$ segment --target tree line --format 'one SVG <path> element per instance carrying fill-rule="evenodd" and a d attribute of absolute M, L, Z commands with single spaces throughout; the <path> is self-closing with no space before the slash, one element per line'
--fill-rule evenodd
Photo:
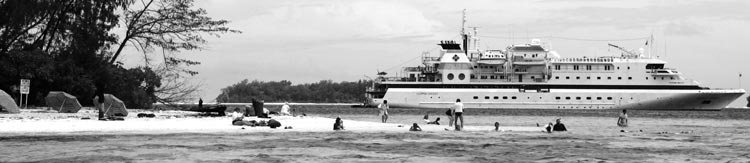
<path fill-rule="evenodd" d="M 294 85 L 289 81 L 285 80 L 279 81 L 260 81 L 256 80 L 250 81 L 246 79 L 243 81 L 221 89 L 221 94 L 216 97 L 216 102 L 235 103 L 249 103 L 254 99 L 263 100 L 266 102 L 300 102 L 323 103 L 360 103 L 365 101 L 365 89 L 372 85 L 372 81 L 366 80 L 361 80 L 354 82 L 334 82 L 330 80 L 322 80 L 318 82 Z"/>
<path fill-rule="evenodd" d="M 77 97 L 83 106 L 91 106 L 96 92 L 112 94 L 123 100 L 129 108 L 148 108 L 156 101 L 167 102 L 183 100 L 190 97 L 197 89 L 196 85 L 185 84 L 186 78 L 198 73 L 189 70 L 189 66 L 201 63 L 184 59 L 179 56 L 179 51 L 201 49 L 206 44 L 203 35 L 215 36 L 228 32 L 240 32 L 226 27 L 228 20 L 216 20 L 206 16 L 206 10 L 193 7 L 193 0 L 59 0 L 0 0 L 0 89 L 17 98 L 20 79 L 31 79 L 29 105 L 44 106 L 44 97 L 50 91 L 65 91 Z M 142 66 L 127 69 L 117 60 L 122 54 L 122 48 L 130 46 L 138 50 L 147 62 Z M 164 58 L 162 63 L 149 63 L 152 57 Z"/>

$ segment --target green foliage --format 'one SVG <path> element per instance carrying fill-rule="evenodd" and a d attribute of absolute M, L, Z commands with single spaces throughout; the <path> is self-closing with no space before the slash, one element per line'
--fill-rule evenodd
<path fill-rule="evenodd" d="M 174 101 L 185 98 L 197 90 L 198 87 L 180 82 L 168 81 L 163 88 L 161 80 L 171 80 L 180 79 L 179 74 L 195 75 L 197 72 L 181 68 L 201 63 L 169 55 L 163 53 L 165 68 L 155 71 L 150 68 L 142 67 L 127 69 L 116 61 L 124 46 L 130 42 L 145 53 L 150 52 L 155 46 L 170 52 L 199 49 L 205 44 L 204 34 L 215 36 L 227 32 L 240 32 L 224 26 L 229 22 L 225 20 L 215 20 L 207 16 L 206 10 L 193 8 L 193 0 L 146 0 L 142 1 L 120 0 L 0 0 L 0 88 L 17 97 L 19 79 L 31 79 L 30 105 L 44 106 L 43 97 L 50 91 L 64 91 L 76 96 L 83 105 L 91 105 L 95 91 L 100 90 L 114 95 L 121 99 L 131 108 L 148 108 L 156 101 Z M 113 29 L 123 21 L 127 32 L 121 36 L 123 41 L 118 42 L 118 35 L 113 34 Z M 116 52 L 110 52 L 112 45 L 118 45 Z M 154 94 L 164 95 L 166 99 L 158 97 Z"/>
<path fill-rule="evenodd" d="M 29 105 L 45 106 L 43 99 L 49 91 L 64 91 L 76 96 L 83 105 L 91 105 L 96 88 L 94 83 L 109 83 L 104 91 L 119 97 L 125 101 L 127 106 L 139 108 L 150 107 L 154 100 L 153 91 L 160 85 L 159 79 L 154 72 L 147 68 L 138 68 L 126 69 L 118 65 L 112 65 L 107 62 L 110 54 L 107 50 L 113 44 L 117 43 L 117 37 L 109 32 L 117 25 L 119 19 L 116 10 L 127 6 L 132 1 L 124 0 L 103 0 L 99 1 L 83 0 L 51 1 L 5 0 L 0 2 L 0 88 L 17 98 L 19 79 L 31 79 L 31 87 L 29 97 Z"/>
<path fill-rule="evenodd" d="M 245 78 L 245 80 L 222 89 L 222 93 L 215 99 L 219 102 L 228 102 L 249 103 L 253 99 L 260 99 L 269 102 L 282 102 L 286 101 L 295 102 L 339 103 L 356 103 L 365 101 L 365 90 L 368 86 L 372 85 L 372 81 L 366 81 L 360 80 L 356 82 L 343 82 L 337 83 L 330 80 L 323 80 L 319 82 L 296 85 L 294 85 L 289 81 L 284 80 L 280 81 L 273 81 L 267 82 L 255 80 L 251 82 Z"/>

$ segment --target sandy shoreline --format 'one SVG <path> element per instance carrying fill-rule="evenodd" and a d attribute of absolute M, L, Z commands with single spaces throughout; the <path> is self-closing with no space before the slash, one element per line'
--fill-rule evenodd
<path fill-rule="evenodd" d="M 0 156 L 0 162 L 38 161 L 47 162 L 184 162 L 192 161 L 207 162 L 504 162 L 508 161 L 535 162 L 743 162 L 750 161 L 750 129 L 748 120 L 741 120 L 673 118 L 631 118 L 630 132 L 619 132 L 622 128 L 616 127 L 612 117 L 562 117 L 570 132 L 548 134 L 536 131 L 535 123 L 552 121 L 557 116 L 467 116 L 467 131 L 445 131 L 446 125 L 425 125 L 420 115 L 393 115 L 387 124 L 380 123 L 377 116 L 370 115 L 313 115 L 306 117 L 274 117 L 285 126 L 294 126 L 291 130 L 262 127 L 240 127 L 230 125 L 230 117 L 198 117 L 186 112 L 161 112 L 157 119 L 129 118 L 123 121 L 80 120 L 91 115 L 95 112 L 84 112 L 77 114 L 34 113 L 30 112 L 14 115 L 0 115 Z M 345 120 L 346 131 L 332 131 L 333 119 L 340 116 Z M 497 121 L 509 130 L 514 126 L 520 127 L 513 131 L 493 132 L 491 124 Z M 406 124 L 417 123 L 426 131 L 420 132 L 409 132 Z"/>
<path fill-rule="evenodd" d="M 284 116 L 275 116 L 271 118 L 281 122 L 282 127 L 277 129 L 261 126 L 256 127 L 231 125 L 232 117 L 201 117 L 192 112 L 172 111 L 158 113 L 160 117 L 152 118 L 136 118 L 133 113 L 123 121 L 101 121 L 93 119 L 80 119 L 84 117 L 92 117 L 93 112 L 85 112 L 74 114 L 44 113 L 24 113 L 3 118 L 0 118 L 0 136 L 44 135 L 101 134 L 158 134 L 181 133 L 234 133 L 257 132 L 333 132 L 332 127 L 334 119 L 330 118 L 311 116 L 300 117 Z M 344 118 L 346 130 L 354 132 L 407 132 L 411 124 L 395 123 L 384 123 L 352 120 Z M 500 131 L 537 132 L 542 128 L 531 126 L 501 126 Z M 420 124 L 422 129 L 427 132 L 432 131 L 443 131 L 448 127 L 446 126 Z M 465 127 L 464 131 L 491 131 L 494 126 L 480 126 L 474 125 Z M 245 120 L 266 121 L 270 119 L 249 117 Z M 282 129 L 290 125 L 293 129 Z"/>

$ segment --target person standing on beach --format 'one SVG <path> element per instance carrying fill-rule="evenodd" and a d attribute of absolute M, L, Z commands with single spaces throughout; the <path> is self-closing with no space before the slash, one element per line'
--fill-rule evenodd
<path fill-rule="evenodd" d="M 280 114 L 283 115 L 291 115 L 289 111 L 290 109 L 289 103 L 288 102 L 284 102 L 286 103 L 281 107 Z"/>
<path fill-rule="evenodd" d="M 203 109 L 203 102 L 202 98 L 199 98 L 198 105 L 198 109 L 201 110 Z"/>
<path fill-rule="evenodd" d="M 454 116 L 455 128 L 458 132 L 459 131 L 463 128 L 464 120 L 462 115 L 464 107 L 464 105 L 462 104 L 460 99 L 457 99 L 455 105 L 454 103 L 453 112 Z M 459 121 L 460 119 L 460 123 L 459 125 Z"/>
<path fill-rule="evenodd" d="M 378 106 L 378 107 L 380 110 L 380 114 L 382 121 L 382 123 L 386 123 L 388 118 L 388 111 L 389 107 L 387 103 L 388 103 L 387 100 L 384 100 L 383 103 Z"/>
<path fill-rule="evenodd" d="M 620 127 L 627 127 L 628 125 L 628 118 L 627 111 L 626 109 L 622 109 L 622 115 L 621 113 L 618 119 L 617 124 Z"/>
<path fill-rule="evenodd" d="M 98 111 L 98 120 L 106 120 L 105 116 L 104 105 L 104 100 L 105 102 L 104 95 L 104 84 L 100 82 L 96 84 L 96 92 L 95 92 L 97 99 L 98 104 L 94 107 L 96 107 Z"/>

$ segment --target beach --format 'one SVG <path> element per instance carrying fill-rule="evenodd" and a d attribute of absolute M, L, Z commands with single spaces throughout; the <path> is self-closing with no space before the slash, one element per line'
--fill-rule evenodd
<path fill-rule="evenodd" d="M 86 110 L 73 114 L 49 113 L 41 111 L 25 111 L 20 114 L 0 114 L 0 162 L 249 162 L 505 162 L 509 161 L 528 162 L 750 162 L 750 135 L 750 120 L 739 118 L 689 118 L 670 117 L 681 112 L 657 113 L 669 116 L 646 114 L 642 117 L 630 116 L 630 127 L 622 128 L 616 126 L 616 116 L 534 115 L 513 114 L 497 115 L 466 115 L 465 131 L 446 130 L 447 117 L 436 114 L 430 115 L 430 121 L 441 116 L 442 125 L 428 125 L 422 119 L 421 111 L 394 111 L 388 123 L 381 123 L 376 114 L 368 114 L 315 112 L 308 108 L 306 117 L 277 116 L 272 117 L 282 123 L 282 128 L 273 129 L 266 127 L 232 126 L 230 117 L 209 117 L 190 112 L 174 111 L 155 112 L 157 118 L 135 118 L 136 112 L 150 112 L 146 110 L 132 111 L 125 121 L 82 120 L 81 118 L 96 115 L 94 110 Z M 544 133 L 536 125 L 552 122 L 559 117 L 570 131 L 566 132 Z M 335 116 L 344 119 L 345 131 L 333 131 L 332 126 Z M 412 123 L 418 123 L 425 131 L 417 132 L 407 131 Z M 500 131 L 494 131 L 494 122 L 501 123 Z M 293 129 L 282 129 L 290 125 Z M 718 112 L 704 112 L 708 115 Z"/>

